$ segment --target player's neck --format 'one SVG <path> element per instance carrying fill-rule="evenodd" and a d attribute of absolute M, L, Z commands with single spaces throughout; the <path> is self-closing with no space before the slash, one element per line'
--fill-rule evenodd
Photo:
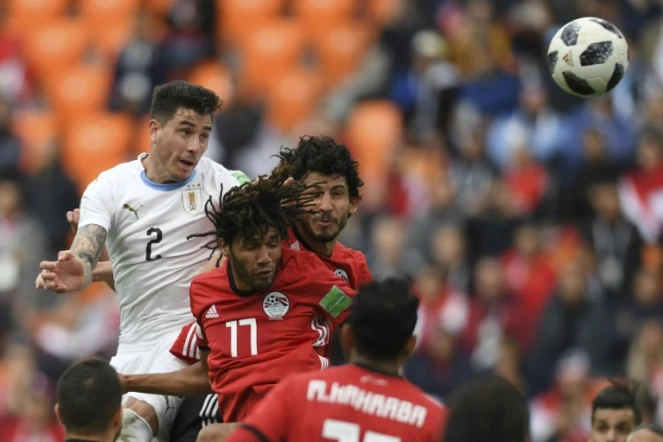
<path fill-rule="evenodd" d="M 78 435 L 70 433 L 65 433 L 65 442 L 114 442 L 115 440 L 111 434 L 105 435 L 86 436 Z"/>
<path fill-rule="evenodd" d="M 157 164 L 156 158 L 153 154 L 149 154 L 141 160 L 143 166 L 145 170 L 145 175 L 151 182 L 159 184 L 163 184 L 175 182 L 176 181 L 172 180 L 167 170 L 160 168 L 158 162 Z"/>
<path fill-rule="evenodd" d="M 298 229 L 297 226 L 293 226 L 293 232 L 296 238 L 303 244 L 305 248 L 315 253 L 329 258 L 332 254 L 337 241 L 337 239 L 327 242 L 321 242 L 317 241 L 306 233 L 304 229 Z"/>
<path fill-rule="evenodd" d="M 369 358 L 356 354 L 349 361 L 354 364 L 370 370 L 372 370 L 395 376 L 399 376 L 400 368 L 400 362 L 384 361 L 376 361 L 370 358 Z"/>

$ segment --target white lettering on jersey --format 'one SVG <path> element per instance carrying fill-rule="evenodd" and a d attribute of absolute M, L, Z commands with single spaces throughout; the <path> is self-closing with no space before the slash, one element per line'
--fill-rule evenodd
<path fill-rule="evenodd" d="M 239 183 L 236 173 L 206 158 L 202 158 L 190 179 L 183 183 L 167 184 L 155 184 L 146 179 L 141 159 L 121 164 L 103 173 L 86 190 L 81 203 L 81 219 L 79 227 L 91 224 L 99 225 L 108 231 L 106 245 L 109 251 L 121 313 L 119 353 L 126 351 L 142 351 L 152 348 L 166 335 L 180 329 L 193 320 L 189 303 L 189 286 L 193 278 L 210 257 L 210 251 L 203 247 L 210 239 L 189 236 L 212 231 L 213 227 L 203 210 L 208 197 L 217 205 L 222 187 L 224 194 Z"/>
<path fill-rule="evenodd" d="M 310 402 L 316 402 L 336 404 L 350 406 L 356 410 L 369 415 L 396 421 L 420 428 L 424 425 L 427 413 L 427 408 L 408 401 L 364 390 L 352 384 L 344 385 L 334 382 L 329 386 L 326 381 L 318 380 L 310 380 L 308 386 L 306 399 Z"/>

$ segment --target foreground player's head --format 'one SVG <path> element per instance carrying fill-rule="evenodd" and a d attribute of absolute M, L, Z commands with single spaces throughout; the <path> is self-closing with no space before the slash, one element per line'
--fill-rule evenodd
<path fill-rule="evenodd" d="M 182 81 L 176 81 L 157 86 L 154 90 L 151 108 L 150 135 L 151 148 L 146 167 L 147 177 L 161 183 L 183 181 L 190 177 L 203 154 L 207 149 L 213 118 L 220 108 L 220 98 L 212 91 L 203 87 Z"/>
<path fill-rule="evenodd" d="M 639 426 L 632 430 L 625 442 L 663 442 L 663 427 L 655 424 L 648 424 Z"/>
<path fill-rule="evenodd" d="M 362 286 L 354 301 L 348 321 L 341 331 L 342 346 L 347 353 L 351 362 L 362 363 L 390 371 L 397 372 L 404 361 L 413 351 L 416 341 L 413 333 L 417 320 L 419 301 L 411 292 L 409 283 L 401 279 L 389 278 L 380 282 L 375 281 Z"/>
<path fill-rule="evenodd" d="M 57 389 L 57 403 L 55 407 L 55 411 L 59 421 L 64 425 L 67 438 L 89 439 L 102 442 L 113 441 L 118 437 L 122 423 L 122 409 L 121 405 L 122 391 L 121 385 L 115 369 L 106 362 L 100 359 L 93 358 L 78 362 L 69 367 L 60 378 Z"/>
<path fill-rule="evenodd" d="M 231 189 L 223 198 L 218 211 L 209 199 L 205 207 L 208 218 L 213 222 L 216 231 L 194 236 L 205 236 L 211 234 L 216 234 L 215 246 L 221 247 L 225 256 L 229 259 L 235 283 L 240 290 L 262 290 L 270 288 L 277 272 L 281 256 L 281 240 L 287 236 L 287 229 L 296 219 L 310 209 L 311 200 L 304 195 L 308 188 L 303 183 L 295 183 L 284 186 L 279 180 L 263 178 Z"/>
<path fill-rule="evenodd" d="M 350 215 L 356 211 L 360 198 L 359 188 L 364 185 L 359 176 L 358 164 L 352 157 L 347 147 L 326 136 L 306 136 L 301 138 L 296 149 L 282 148 L 278 156 L 281 161 L 275 172 L 288 175 L 311 186 L 311 194 L 315 197 L 313 211 L 303 216 L 296 225 L 306 241 L 323 244 L 334 241 L 345 226 Z"/>
<path fill-rule="evenodd" d="M 640 415 L 637 404 L 635 391 L 638 387 L 633 383 L 612 380 L 610 386 L 603 388 L 592 402 L 592 426 L 590 438 L 590 442 L 625 442 L 628 435 L 634 427 L 640 423 Z"/>
<path fill-rule="evenodd" d="M 451 413 L 448 419 L 443 440 L 447 442 L 492 442 L 497 441 L 524 442 L 528 440 L 529 424 L 528 409 L 526 399 L 516 388 L 500 377 L 492 376 L 472 381 L 461 386 L 451 399 Z"/>

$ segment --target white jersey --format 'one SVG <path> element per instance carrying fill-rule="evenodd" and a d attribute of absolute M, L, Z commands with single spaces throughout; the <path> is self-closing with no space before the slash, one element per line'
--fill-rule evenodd
<path fill-rule="evenodd" d="M 183 182 L 168 184 L 153 183 L 146 176 L 141 160 L 147 154 L 142 154 L 137 160 L 121 164 L 100 174 L 98 178 L 88 186 L 82 198 L 79 228 L 91 224 L 99 225 L 107 231 L 106 245 L 109 252 L 121 314 L 119 352 L 128 351 L 143 351 L 154 347 L 161 337 L 174 330 L 178 330 L 193 320 L 189 303 L 189 287 L 192 279 L 210 257 L 210 251 L 202 246 L 216 237 L 193 238 L 187 241 L 189 235 L 213 231 L 214 227 L 205 214 L 205 203 L 210 196 L 217 208 L 222 185 L 224 193 L 248 179 L 242 172 L 231 171 L 203 156 L 190 178 Z"/>

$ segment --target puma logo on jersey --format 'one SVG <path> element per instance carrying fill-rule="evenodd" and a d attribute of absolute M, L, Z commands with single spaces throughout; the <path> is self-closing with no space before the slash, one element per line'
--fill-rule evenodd
<path fill-rule="evenodd" d="M 138 211 L 144 206 L 142 205 L 140 206 L 136 209 L 132 208 L 129 204 L 125 204 L 124 203 L 123 208 L 126 209 L 131 212 L 136 216 L 136 220 L 137 219 L 139 218 Z"/>
<path fill-rule="evenodd" d="M 219 315 L 215 306 L 216 305 L 212 305 L 210 309 L 207 312 L 205 316 L 205 318 L 209 319 L 212 318 L 219 318 Z"/>

